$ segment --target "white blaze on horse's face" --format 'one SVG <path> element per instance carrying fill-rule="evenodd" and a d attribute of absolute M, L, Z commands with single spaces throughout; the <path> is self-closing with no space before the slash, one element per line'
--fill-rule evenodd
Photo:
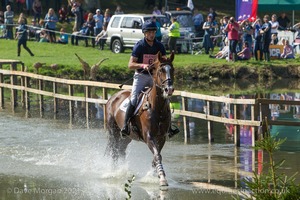
<path fill-rule="evenodd" d="M 171 75 L 171 67 L 170 65 L 166 65 L 163 67 L 166 73 L 166 80 L 164 81 L 166 85 L 165 84 L 164 90 L 164 94 L 162 95 L 166 98 L 172 96 L 172 95 L 174 91 L 173 85 L 173 81 Z"/>

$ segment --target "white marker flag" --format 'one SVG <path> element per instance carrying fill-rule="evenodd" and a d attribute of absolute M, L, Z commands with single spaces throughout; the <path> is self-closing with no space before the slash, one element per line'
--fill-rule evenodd
<path fill-rule="evenodd" d="M 194 5 L 192 0 L 188 0 L 187 7 L 191 9 L 189 10 L 193 10 L 194 9 Z"/>

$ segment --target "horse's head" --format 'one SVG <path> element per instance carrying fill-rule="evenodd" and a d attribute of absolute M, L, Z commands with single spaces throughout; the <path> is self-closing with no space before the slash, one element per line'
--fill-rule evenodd
<path fill-rule="evenodd" d="M 174 53 L 172 53 L 170 57 L 166 59 L 165 57 L 164 59 L 159 51 L 156 62 L 154 63 L 155 67 L 153 73 L 156 85 L 161 88 L 161 89 L 163 92 L 163 97 L 166 98 L 171 97 L 174 91 L 173 85 L 174 75 L 174 68 L 172 63 L 174 59 Z"/>

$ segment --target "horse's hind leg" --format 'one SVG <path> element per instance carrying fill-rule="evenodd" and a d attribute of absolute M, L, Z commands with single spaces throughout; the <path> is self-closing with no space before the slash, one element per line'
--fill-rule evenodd
<path fill-rule="evenodd" d="M 126 154 L 126 150 L 128 145 L 131 141 L 131 139 L 129 138 L 122 139 L 120 135 L 120 130 L 116 123 L 114 121 L 110 121 L 108 129 L 109 133 L 108 143 L 107 146 L 106 150 L 106 154 L 109 153 L 109 154 L 112 158 L 115 164 L 118 162 L 119 158 L 125 158 Z"/>

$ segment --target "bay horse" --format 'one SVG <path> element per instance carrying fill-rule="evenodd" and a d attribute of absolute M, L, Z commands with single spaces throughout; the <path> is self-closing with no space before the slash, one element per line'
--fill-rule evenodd
<path fill-rule="evenodd" d="M 164 59 L 159 51 L 156 59 L 153 64 L 152 74 L 153 86 L 142 93 L 144 96 L 141 106 L 138 110 L 136 115 L 131 118 L 130 131 L 129 137 L 122 138 L 120 131 L 121 127 L 123 127 L 124 123 L 125 112 L 120 109 L 121 104 L 126 98 L 130 98 L 130 90 L 123 90 L 118 92 L 111 97 L 106 104 L 106 111 L 105 113 L 107 121 L 107 128 L 109 133 L 109 137 L 106 152 L 110 154 L 115 162 L 120 157 L 125 158 L 126 152 L 125 152 L 128 145 L 133 139 L 146 143 L 148 147 L 153 154 L 152 166 L 158 174 L 160 186 L 168 186 L 164 169 L 163 170 L 161 151 L 165 143 L 167 134 L 171 124 L 170 98 L 173 93 L 174 68 L 172 63 L 174 59 L 174 53 L 171 54 L 169 58 Z"/>

